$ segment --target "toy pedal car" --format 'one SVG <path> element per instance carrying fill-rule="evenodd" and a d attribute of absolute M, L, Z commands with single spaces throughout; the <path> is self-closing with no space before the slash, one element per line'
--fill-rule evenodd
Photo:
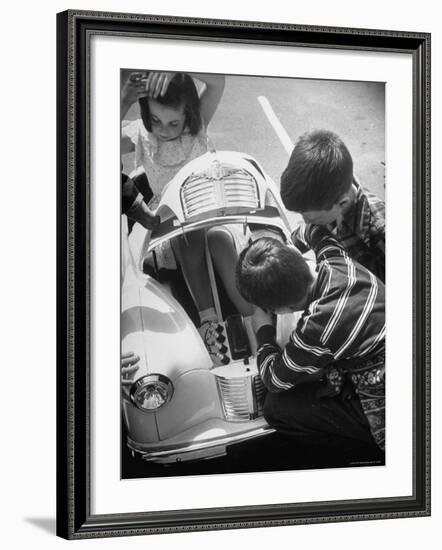
<path fill-rule="evenodd" d="M 182 461 L 213 458 L 224 455 L 228 446 L 271 433 L 273 429 L 268 426 L 262 414 L 265 391 L 257 369 L 256 362 L 245 339 L 240 315 L 232 315 L 219 320 L 224 323 L 231 360 L 228 365 L 214 366 L 197 330 L 188 313 L 172 294 L 168 285 L 143 272 L 143 264 L 161 243 L 196 230 L 208 230 L 212 227 L 239 224 L 255 238 L 269 233 L 286 242 L 290 241 L 290 228 L 275 185 L 256 160 L 243 153 L 220 151 L 209 152 L 186 165 L 165 188 L 157 212 L 161 219 L 159 227 L 151 234 L 136 224 L 129 238 L 123 222 L 122 255 L 122 302 L 121 325 L 122 352 L 133 352 L 141 358 L 131 386 L 123 388 L 122 407 L 129 448 L 146 460 L 164 464 Z M 218 300 L 217 280 L 211 275 L 213 299 Z"/>

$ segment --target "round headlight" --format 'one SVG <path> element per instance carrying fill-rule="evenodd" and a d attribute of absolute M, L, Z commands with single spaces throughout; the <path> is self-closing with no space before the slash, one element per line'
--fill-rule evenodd
<path fill-rule="evenodd" d="M 132 403 L 140 409 L 146 411 L 153 411 L 157 410 L 169 402 L 173 394 L 173 385 L 169 378 L 160 374 L 149 374 L 137 380 L 131 387 L 130 396 Z"/>

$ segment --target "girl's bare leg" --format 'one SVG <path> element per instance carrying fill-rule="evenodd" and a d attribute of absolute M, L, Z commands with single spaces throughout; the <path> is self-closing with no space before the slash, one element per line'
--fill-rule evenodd
<path fill-rule="evenodd" d="M 256 355 L 258 345 L 255 333 L 252 326 L 252 317 L 253 309 L 252 305 L 242 298 L 236 286 L 236 277 L 235 275 L 238 256 L 233 238 L 227 229 L 219 227 L 215 227 L 209 231 L 208 236 L 209 247 L 216 269 L 222 280 L 227 293 L 230 299 L 242 316 L 252 355 Z"/>
<path fill-rule="evenodd" d="M 204 231 L 195 231 L 186 234 L 186 240 L 182 237 L 175 238 L 172 242 L 172 247 L 183 272 L 184 277 L 190 292 L 198 311 L 206 310 L 213 307 L 213 303 L 210 286 L 210 282 L 205 255 L 205 244 Z"/>
<path fill-rule="evenodd" d="M 223 330 L 219 323 L 213 303 L 210 281 L 207 266 L 205 251 L 205 240 L 204 231 L 194 231 L 186 235 L 186 241 L 182 236 L 172 240 L 172 247 L 183 272 L 184 277 L 199 314 L 200 320 L 199 332 L 214 364 L 219 365 L 227 364 L 230 360 L 226 354 L 228 350 L 224 343 L 226 337 L 222 334 Z"/>
<path fill-rule="evenodd" d="M 244 300 L 237 289 L 235 277 L 236 265 L 238 260 L 238 256 L 232 236 L 227 229 L 215 227 L 210 230 L 208 234 L 209 249 L 211 253 L 215 267 L 223 282 L 226 291 L 230 299 L 237 309 L 240 314 L 244 317 L 252 315 L 253 310 L 251 304 Z"/>

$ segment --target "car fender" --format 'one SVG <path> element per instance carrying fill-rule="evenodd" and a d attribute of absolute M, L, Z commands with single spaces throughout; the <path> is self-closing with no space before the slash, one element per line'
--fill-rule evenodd
<path fill-rule="evenodd" d="M 152 277 L 142 274 L 130 261 L 122 287 L 122 305 L 121 328 L 122 353 L 132 352 L 140 357 L 138 370 L 135 374 L 134 382 L 147 374 L 161 374 L 168 377 L 173 384 L 174 392 L 171 400 L 155 412 L 139 410 L 125 395 L 123 406 L 124 416 L 130 432 L 138 441 L 157 441 L 179 433 L 211 418 L 222 418 L 223 414 L 220 405 L 214 377 L 210 371 L 213 365 L 208 353 L 196 328 L 182 307 L 166 289 Z"/>

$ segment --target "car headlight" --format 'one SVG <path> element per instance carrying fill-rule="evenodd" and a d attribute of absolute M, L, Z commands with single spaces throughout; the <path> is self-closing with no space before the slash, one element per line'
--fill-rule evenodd
<path fill-rule="evenodd" d="M 131 387 L 130 394 L 131 402 L 140 409 L 146 411 L 153 411 L 157 410 L 169 402 L 172 397 L 174 391 L 172 382 L 166 376 L 159 374 L 149 374 L 137 380 Z"/>

